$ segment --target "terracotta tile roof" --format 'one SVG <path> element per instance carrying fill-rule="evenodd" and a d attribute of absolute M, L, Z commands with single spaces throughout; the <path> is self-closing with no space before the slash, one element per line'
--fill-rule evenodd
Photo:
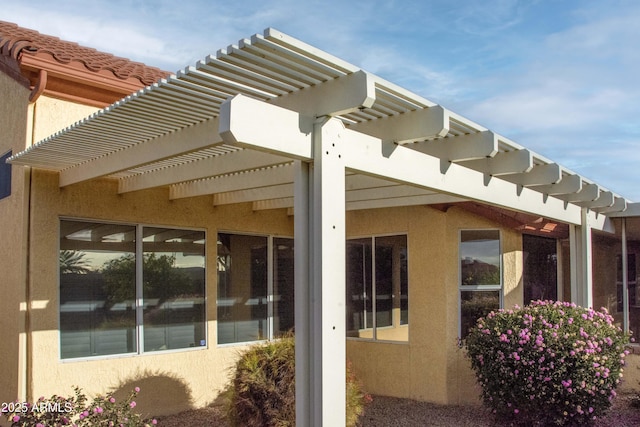
<path fill-rule="evenodd" d="M 170 73 L 144 64 L 139 62 L 135 62 L 90 48 L 81 46 L 76 43 L 62 40 L 56 37 L 42 34 L 36 31 L 24 28 L 12 23 L 0 21 L 0 56 L 10 57 L 19 62 L 22 55 L 35 55 L 43 53 L 49 54 L 58 62 L 62 64 L 69 64 L 75 61 L 82 63 L 87 70 L 94 72 L 109 71 L 118 78 L 124 80 L 131 78 L 137 79 L 145 86 L 155 83 L 162 78 L 167 77 Z"/>

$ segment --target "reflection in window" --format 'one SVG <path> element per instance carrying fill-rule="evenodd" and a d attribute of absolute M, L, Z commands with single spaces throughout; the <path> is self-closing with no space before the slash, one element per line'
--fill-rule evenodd
<path fill-rule="evenodd" d="M 408 330 L 399 326 L 408 324 L 408 293 L 407 248 L 406 236 L 400 235 L 348 240 L 346 249 L 347 329 L 347 336 L 382 340 L 403 341 L 408 340 Z"/>
<path fill-rule="evenodd" d="M 135 226 L 103 224 L 73 221 L 61 221 L 60 258 L 60 333 L 61 359 L 137 352 L 136 338 L 135 281 Z"/>
<path fill-rule="evenodd" d="M 498 230 L 461 230 L 460 235 L 459 249 L 460 269 L 460 336 L 464 338 L 477 319 L 500 307 L 502 275 L 501 270 L 501 258 L 500 235 Z"/>
<path fill-rule="evenodd" d="M 555 239 L 524 234 L 522 237 L 523 245 L 523 276 L 524 304 L 527 305 L 536 300 L 557 300 L 557 288 L 558 284 L 557 275 L 557 244 Z"/>
<path fill-rule="evenodd" d="M 205 281 L 204 232 L 198 231 L 143 227 L 143 311 L 144 351 L 153 351 L 193 347 L 205 345 Z"/>
<path fill-rule="evenodd" d="M 273 327 L 275 336 L 281 336 L 293 330 L 294 326 L 294 315 L 295 311 L 294 292 L 294 254 L 293 239 L 285 238 L 273 238 L 274 277 L 273 282 Z"/>
<path fill-rule="evenodd" d="M 274 338 L 291 330 L 294 325 L 294 272 L 293 239 L 223 233 L 219 233 L 217 246 L 218 294 L 217 306 L 218 310 L 218 344 L 246 342 Z M 271 252 L 272 258 L 267 255 Z"/>
<path fill-rule="evenodd" d="M 205 235 L 200 231 L 151 228 L 131 225 L 109 224 L 82 221 L 62 220 L 60 224 L 60 332 L 61 358 L 75 358 L 205 346 L 204 269 Z M 138 283 L 136 277 L 137 268 L 142 268 L 142 281 Z M 138 245 L 137 236 L 140 231 L 145 253 Z M 137 310 L 142 310 L 142 323 L 136 323 Z M 139 331 L 144 335 L 144 343 L 138 341 Z"/>

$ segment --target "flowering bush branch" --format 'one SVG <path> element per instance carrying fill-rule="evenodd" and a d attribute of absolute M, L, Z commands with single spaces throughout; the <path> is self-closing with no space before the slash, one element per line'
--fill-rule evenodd
<path fill-rule="evenodd" d="M 599 311 L 582 308 L 566 302 L 536 301 L 526 308 L 492 312 L 484 318 L 480 318 L 464 342 L 468 356 L 482 390 L 483 403 L 499 418 L 516 425 L 590 425 L 597 418 L 605 414 L 616 394 L 615 390 L 622 377 L 624 358 L 628 352 L 623 348 L 630 337 L 613 323 L 613 318 L 603 309 Z"/>
<path fill-rule="evenodd" d="M 137 405 L 135 399 L 140 391 L 140 387 L 136 387 L 127 398 L 119 402 L 112 396 L 98 396 L 88 405 L 87 398 L 79 387 L 74 387 L 75 395 L 67 398 L 54 394 L 49 400 L 41 397 L 35 403 L 21 402 L 17 401 L 7 406 L 7 410 L 2 413 L 11 423 L 11 427 L 52 427 L 67 426 L 80 427 L 103 426 L 110 427 L 114 426 L 123 427 L 149 427 L 158 423 L 155 419 L 147 420 L 133 410 Z"/>

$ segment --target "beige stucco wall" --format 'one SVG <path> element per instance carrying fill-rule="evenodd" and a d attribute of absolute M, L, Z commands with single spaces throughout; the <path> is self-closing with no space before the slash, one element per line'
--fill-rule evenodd
<path fill-rule="evenodd" d="M 347 217 L 347 236 L 361 236 L 373 234 L 407 233 L 409 265 L 409 341 L 405 343 L 385 343 L 348 340 L 348 356 L 364 383 L 366 389 L 371 393 L 451 404 L 478 403 L 478 391 L 468 362 L 458 344 L 458 243 L 460 230 L 474 228 L 501 228 L 503 257 L 504 307 L 522 304 L 522 244 L 520 234 L 457 208 L 451 208 L 446 213 L 429 207 L 419 207 L 350 212 Z"/>
<path fill-rule="evenodd" d="M 98 108 L 90 106 L 74 103 L 53 98 L 42 95 L 37 101 L 30 110 L 30 120 L 32 120 L 33 125 L 30 129 L 29 139 L 35 143 L 42 140 L 80 120 L 84 119 L 98 110 Z"/>
<path fill-rule="evenodd" d="M 116 181 L 104 180 L 58 188 L 58 174 L 35 170 L 33 175 L 32 239 L 31 244 L 33 263 L 30 277 L 31 295 L 35 309 L 31 312 L 31 397 L 69 392 L 75 384 L 80 386 L 90 394 L 103 393 L 112 390 L 128 391 L 138 384 L 143 390 L 139 403 L 154 415 L 161 415 L 211 403 L 225 384 L 229 368 L 238 354 L 239 346 L 217 347 L 216 324 L 216 235 L 218 230 L 263 233 L 293 236 L 293 219 L 283 210 L 253 212 L 250 204 L 214 207 L 210 197 L 170 201 L 167 189 L 162 189 L 118 195 Z M 155 354 L 76 361 L 60 361 L 58 325 L 58 259 L 59 217 L 68 217 L 204 229 L 207 233 L 207 334 L 208 348 Z"/>
<path fill-rule="evenodd" d="M 225 384 L 229 368 L 235 360 L 241 346 L 216 346 L 216 254 L 213 240 L 218 230 L 293 236 L 293 218 L 284 210 L 252 211 L 249 204 L 213 207 L 210 197 L 169 201 L 167 188 L 118 195 L 116 181 L 102 180 L 59 188 L 57 173 L 34 170 L 32 188 L 33 204 L 31 254 L 37 262 L 32 265 L 30 279 L 32 304 L 31 323 L 31 397 L 65 392 L 77 384 L 91 394 L 130 389 L 137 384 L 148 392 L 141 395 L 140 403 L 156 416 L 211 403 Z M 60 361 L 58 325 L 58 259 L 59 221 L 61 217 L 80 218 L 183 227 L 203 228 L 207 233 L 207 292 L 208 348 L 192 350 L 78 361 Z M 458 309 L 458 232 L 465 228 L 499 228 L 497 224 L 454 207 L 445 212 L 423 206 L 348 212 L 347 231 L 349 237 L 385 234 L 407 233 L 409 261 L 409 342 L 387 343 L 347 340 L 348 355 L 368 392 L 445 403 L 477 402 L 474 380 L 457 339 Z M 506 307 L 521 302 L 521 240 L 518 233 L 501 229 Z"/>
<path fill-rule="evenodd" d="M 28 183 L 29 173 L 22 168 L 12 167 L 12 190 L 10 196 L 0 200 L 0 239 L 2 243 L 0 247 L 0 290 L 2 305 L 0 317 L 0 360 L 2 367 L 0 378 L 0 402 L 6 402 L 15 399 L 19 394 L 19 384 L 22 379 L 19 373 L 23 371 L 24 360 L 20 358 L 20 348 L 26 345 L 23 332 L 25 311 L 20 309 L 25 297 L 26 245 L 27 219 L 26 212 L 28 205 Z M 24 149 L 27 131 L 27 115 L 29 90 L 0 71 L 0 156 L 10 151 L 15 153 Z"/>

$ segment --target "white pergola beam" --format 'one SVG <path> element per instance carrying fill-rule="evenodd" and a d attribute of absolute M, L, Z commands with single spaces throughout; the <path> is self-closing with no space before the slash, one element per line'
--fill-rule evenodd
<path fill-rule="evenodd" d="M 555 196 L 562 200 L 569 202 L 589 202 L 595 200 L 599 197 L 600 193 L 600 187 L 596 184 L 583 184 L 582 188 L 579 192 L 575 193 L 563 194 Z"/>
<path fill-rule="evenodd" d="M 489 175 L 495 176 L 524 173 L 530 171 L 533 167 L 533 157 L 529 150 L 524 149 L 505 152 L 498 152 L 492 157 L 461 162 L 462 165 Z"/>
<path fill-rule="evenodd" d="M 245 165 L 246 156 L 258 159 L 262 156 L 270 156 L 266 158 L 276 158 L 269 154 L 251 150 L 243 150 L 244 155 L 240 156 L 239 152 L 220 157 L 228 160 L 220 164 L 229 168 L 225 175 L 212 177 L 176 184 L 170 187 L 169 196 L 170 200 L 220 193 L 250 189 L 282 184 L 293 184 L 293 167 L 291 163 L 282 164 L 255 170 L 243 170 L 235 174 L 234 165 Z M 398 183 L 365 175 L 354 174 L 345 176 L 347 196 L 349 202 L 349 195 L 352 190 L 379 190 L 391 187 L 398 187 Z M 425 191 L 405 186 L 399 191 L 419 191 L 422 195 Z M 384 195 L 391 197 L 399 197 L 399 194 L 388 191 Z M 238 163 L 234 162 L 236 153 L 238 153 Z M 186 164 L 179 168 L 189 170 Z M 291 204 L 286 207 L 293 207 L 293 198 Z M 219 170 L 217 167 L 211 170 Z"/>
<path fill-rule="evenodd" d="M 265 210 L 289 208 L 294 208 L 295 196 L 293 197 L 287 197 L 275 199 L 263 200 L 258 200 L 253 202 L 252 210 L 256 211 Z M 294 186 L 294 195 L 295 193 L 295 184 Z"/>
<path fill-rule="evenodd" d="M 294 185 L 292 183 L 256 188 L 250 188 L 242 190 L 222 193 L 218 193 L 214 194 L 214 206 L 238 203 L 253 202 L 260 200 L 279 199 L 292 196 L 294 189 Z"/>
<path fill-rule="evenodd" d="M 430 194 L 428 195 L 422 195 L 369 200 L 349 201 L 346 202 L 346 211 L 365 210 L 370 209 L 425 205 L 463 202 L 467 200 L 456 197 L 443 194 Z M 253 210 L 257 211 L 260 210 L 281 209 L 285 208 L 290 209 L 294 209 L 294 197 L 280 199 L 260 200 L 253 203 Z"/>
<path fill-rule="evenodd" d="M 409 145 L 412 149 L 449 162 L 458 162 L 470 160 L 481 159 L 494 156 L 498 153 L 498 139 L 497 135 L 490 131 L 483 131 L 477 133 L 444 138 L 432 141 L 425 141 L 419 142 Z"/>
<path fill-rule="evenodd" d="M 373 76 L 363 71 L 357 72 L 332 80 L 317 86 L 313 86 L 272 99 L 270 103 L 299 113 L 304 116 L 312 117 L 331 116 L 346 114 L 362 109 L 371 107 L 375 101 L 375 80 Z"/>
<path fill-rule="evenodd" d="M 347 201 L 346 208 L 347 211 L 362 210 L 397 207 L 427 205 L 433 204 L 450 203 L 462 202 L 466 200 L 460 198 L 443 194 L 430 194 L 428 195 L 419 195 L 393 198 L 369 200 L 353 201 Z"/>
<path fill-rule="evenodd" d="M 597 208 L 606 208 L 611 207 L 614 203 L 614 194 L 609 191 L 601 191 L 598 196 L 595 200 L 575 203 L 580 206 L 592 209 Z"/>
<path fill-rule="evenodd" d="M 429 108 L 412 111 L 394 116 L 385 117 L 381 119 L 361 122 L 348 125 L 349 129 L 380 138 L 384 141 L 400 144 L 410 143 L 436 137 L 445 137 L 449 131 L 449 112 L 440 106 L 434 106 Z"/>
<path fill-rule="evenodd" d="M 349 140 L 346 165 L 349 170 L 372 175 L 452 195 L 458 197 L 495 205 L 564 222 L 576 224 L 580 223 L 580 208 L 553 198 L 548 198 L 538 192 L 525 188 L 519 189 L 518 185 L 499 179 L 486 183 L 482 173 L 453 163 L 445 171 L 441 171 L 440 159 L 426 154 L 421 155 L 404 146 L 398 146 L 389 157 L 382 153 L 382 140 L 354 132 L 347 129 L 344 134 Z"/>
<path fill-rule="evenodd" d="M 285 164 L 285 165 L 231 174 L 174 185 L 170 187 L 170 200 L 220 193 L 226 193 L 251 189 L 257 189 L 289 183 L 293 183 L 293 168 L 291 164 Z"/>
<path fill-rule="evenodd" d="M 230 153 L 208 157 L 183 164 L 159 169 L 126 177 L 119 180 L 118 192 L 123 193 L 202 179 L 218 175 L 222 175 L 266 167 L 292 161 L 284 156 L 277 156 L 267 153 L 250 150 L 239 150 Z"/>
<path fill-rule="evenodd" d="M 530 170 L 525 173 L 503 176 L 502 178 L 510 182 L 521 185 L 526 186 L 553 185 L 560 182 L 562 175 L 560 166 L 554 162 L 549 164 L 535 165 Z M 540 191 L 536 186 L 535 190 Z"/>
<path fill-rule="evenodd" d="M 243 147 L 254 148 L 258 145 L 261 150 L 274 154 L 287 156 L 295 159 L 307 161 L 313 159 L 313 148 L 311 137 L 313 126 L 313 118 L 302 116 L 296 112 L 262 102 L 240 94 L 231 98 L 221 105 L 219 134 L 226 143 Z"/>
<path fill-rule="evenodd" d="M 614 197 L 614 203 L 610 206 L 597 208 L 593 208 L 594 211 L 598 213 L 619 212 L 624 212 L 627 208 L 627 202 L 625 198 L 619 197 Z"/>
<path fill-rule="evenodd" d="M 346 191 L 346 201 L 349 202 L 375 200 L 396 198 L 412 196 L 423 196 L 437 194 L 433 192 L 425 190 L 421 188 L 397 184 L 396 185 L 378 188 L 373 188 L 352 190 Z"/>
<path fill-rule="evenodd" d="M 535 190 L 553 196 L 580 192 L 582 188 L 582 178 L 578 175 L 567 175 L 562 177 L 559 182 L 545 185 L 535 186 L 532 188 Z"/>
<path fill-rule="evenodd" d="M 59 185 L 62 187 L 91 179 L 114 174 L 121 171 L 138 167 L 175 156 L 220 144 L 222 140 L 218 135 L 219 121 L 214 118 L 132 146 L 125 149 L 115 151 L 105 156 L 95 158 L 63 170 L 60 173 Z"/>
<path fill-rule="evenodd" d="M 477 201 L 573 224 L 580 224 L 580 207 L 549 197 L 537 192 L 497 178 L 486 183 L 482 173 L 453 163 L 445 171 L 441 171 L 441 159 L 400 145 L 389 155 L 384 154 L 383 140 L 344 128 L 340 134 L 341 141 L 348 140 L 349 144 L 342 144 L 341 154 L 349 170 L 467 199 Z M 299 130 L 300 122 L 306 122 L 295 113 L 243 96 L 237 96 L 222 105 L 221 122 L 221 134 L 226 142 L 269 152 L 275 152 L 297 158 L 309 151 L 312 144 L 307 145 L 307 134 Z M 485 141 L 498 143 L 495 134 L 483 132 L 461 138 L 481 144 Z M 254 131 L 257 120 L 261 131 Z M 458 138 L 445 138 L 453 142 Z"/>

